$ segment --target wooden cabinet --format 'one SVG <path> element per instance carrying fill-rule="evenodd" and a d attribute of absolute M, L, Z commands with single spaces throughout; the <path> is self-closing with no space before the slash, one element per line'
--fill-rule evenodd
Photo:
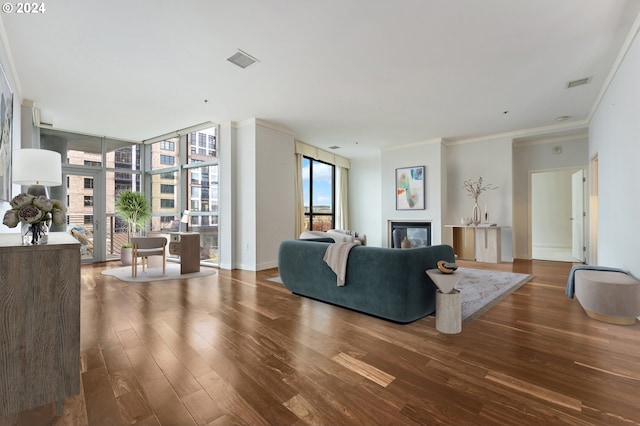
<path fill-rule="evenodd" d="M 169 253 L 180 257 L 181 270 L 181 274 L 196 272 L 200 272 L 200 234 L 195 232 L 181 232 L 177 233 L 170 233 Z"/>
<path fill-rule="evenodd" d="M 80 390 L 80 247 L 78 241 L 66 233 L 50 233 L 49 244 L 37 246 L 21 246 L 21 234 L 0 234 L 0 416 L 6 416 L 34 407 L 54 402 L 60 415 L 65 398 L 79 394 Z"/>
<path fill-rule="evenodd" d="M 474 228 L 468 227 L 454 227 L 452 231 L 453 233 L 453 241 L 452 243 L 455 253 L 459 259 L 468 260 L 475 260 L 475 235 Z"/>
<path fill-rule="evenodd" d="M 445 225 L 445 227 L 452 229 L 452 244 L 454 252 L 459 259 L 470 260 L 475 260 L 480 262 L 497 263 L 501 263 L 501 230 L 510 228 L 509 227 L 491 226 L 467 226 Z"/>

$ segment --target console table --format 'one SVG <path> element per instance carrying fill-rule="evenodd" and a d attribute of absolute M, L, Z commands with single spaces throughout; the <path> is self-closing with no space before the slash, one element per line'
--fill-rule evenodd
<path fill-rule="evenodd" d="M 452 237 L 454 252 L 459 259 L 468 260 L 475 260 L 480 262 L 497 263 L 501 263 L 501 230 L 511 228 L 502 226 L 486 226 L 480 225 L 476 226 L 452 225 L 445 225 L 445 227 L 452 229 L 453 236 Z"/>
<path fill-rule="evenodd" d="M 64 399 L 80 393 L 80 243 L 74 238 L 65 232 L 54 232 L 49 234 L 49 243 L 45 245 L 23 246 L 21 234 L 0 234 L 0 337 L 0 416 L 7 416 L 35 407 L 55 402 L 58 416 L 62 414 Z"/>
<path fill-rule="evenodd" d="M 200 234 L 196 232 L 182 232 L 174 233 L 170 233 L 169 249 L 169 253 L 180 257 L 181 270 L 181 274 L 196 272 L 200 272 Z"/>
<path fill-rule="evenodd" d="M 191 273 L 200 271 L 200 234 L 196 232 L 184 232 L 162 231 L 153 231 L 148 233 L 149 236 L 163 236 L 168 239 L 168 251 L 170 255 L 179 256 L 180 260 L 180 268 L 181 274 Z M 149 266 L 159 266 L 153 262 L 153 258 L 149 258 Z"/>

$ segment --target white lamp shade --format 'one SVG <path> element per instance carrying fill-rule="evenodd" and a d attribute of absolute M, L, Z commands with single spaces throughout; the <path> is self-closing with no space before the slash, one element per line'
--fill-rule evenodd
<path fill-rule="evenodd" d="M 62 184 L 61 161 L 61 157 L 60 153 L 54 151 L 38 149 L 21 149 L 13 152 L 12 175 L 14 184 L 29 185 L 58 186 Z"/>

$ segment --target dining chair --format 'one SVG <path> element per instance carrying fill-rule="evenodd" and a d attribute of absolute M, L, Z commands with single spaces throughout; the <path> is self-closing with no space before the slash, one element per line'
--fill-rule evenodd
<path fill-rule="evenodd" d="M 141 258 L 142 269 L 143 273 L 145 270 L 146 262 L 149 256 L 162 256 L 163 275 L 166 273 L 166 252 L 165 248 L 167 244 L 167 239 L 164 237 L 131 237 L 132 249 L 132 277 L 137 277 L 137 272 L 138 258 Z"/>

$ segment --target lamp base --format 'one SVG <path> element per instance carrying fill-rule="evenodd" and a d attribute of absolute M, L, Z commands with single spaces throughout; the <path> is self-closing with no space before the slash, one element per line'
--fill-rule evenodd
<path fill-rule="evenodd" d="M 48 193 L 47 188 L 43 185 L 30 185 L 27 190 L 27 194 L 29 194 L 35 196 L 44 196 L 48 198 Z"/>

